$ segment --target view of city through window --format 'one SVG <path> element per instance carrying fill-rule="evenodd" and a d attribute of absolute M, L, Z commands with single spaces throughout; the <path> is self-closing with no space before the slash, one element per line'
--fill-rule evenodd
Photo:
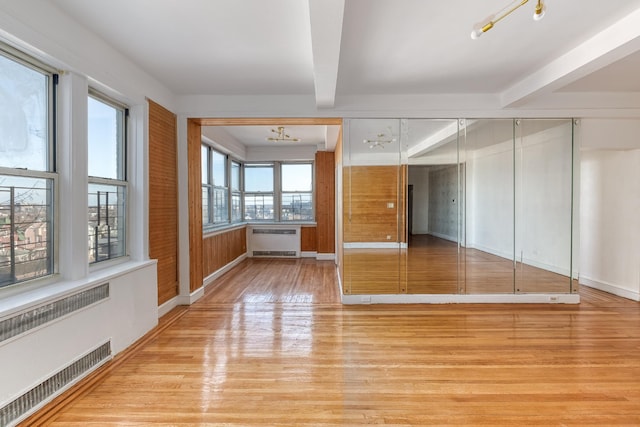
<path fill-rule="evenodd" d="M 0 267 L 0 287 L 49 274 L 53 272 L 53 203 L 54 175 L 50 170 L 49 154 L 50 150 L 49 128 L 48 124 L 49 110 L 48 104 L 51 75 L 24 64 L 0 53 Z"/>

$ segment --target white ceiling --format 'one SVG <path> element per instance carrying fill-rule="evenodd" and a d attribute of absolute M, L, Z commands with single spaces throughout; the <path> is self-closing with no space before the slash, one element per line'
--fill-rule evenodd
<path fill-rule="evenodd" d="M 605 5 L 601 0 L 546 0 L 548 10 L 544 19 L 538 22 L 531 20 L 535 0 L 531 1 L 476 41 L 468 37 L 473 27 L 506 6 L 506 0 L 471 1 L 467 0 L 428 1 L 422 0 L 136 0 L 52 0 L 60 9 L 98 35 L 164 84 L 177 95 L 200 94 L 214 95 L 315 94 L 319 106 L 333 106 L 340 97 L 357 94 L 434 94 L 505 93 L 532 74 L 566 55 L 594 36 L 609 28 L 608 45 L 593 49 L 590 62 L 576 57 L 554 80 L 571 75 L 565 86 L 581 79 L 568 88 L 577 91 L 603 91 L 638 90 L 638 59 L 620 59 L 636 50 L 625 46 L 625 39 L 614 40 L 626 27 L 619 21 L 640 9 L 640 0 L 615 0 Z M 590 76 L 575 74 L 580 65 L 587 66 Z M 609 71 L 597 72 L 601 67 L 611 67 Z"/>
<path fill-rule="evenodd" d="M 582 102 L 591 94 L 597 93 L 597 97 L 588 98 L 600 102 L 606 93 L 631 100 L 634 108 L 640 108 L 640 6 L 640 0 L 545 0 L 547 12 L 543 20 L 535 22 L 532 17 L 536 0 L 531 0 L 477 40 L 470 39 L 470 31 L 510 4 L 508 0 L 450 0 L 438 2 L 431 0 L 51 0 L 55 6 L 102 39 L 164 85 L 177 97 L 196 95 L 246 96 L 268 95 L 313 97 L 318 112 L 346 111 L 364 96 L 393 96 L 400 101 L 416 95 L 453 97 L 460 106 L 482 94 L 491 96 L 505 109 L 547 101 L 552 105 L 562 98 L 564 108 L 576 99 Z M 270 128 L 242 129 L 238 127 L 227 131 L 245 145 L 264 144 Z M 323 129 L 287 128 L 291 135 L 303 137 L 305 144 L 317 144 Z M 367 102 L 361 102 L 359 108 L 367 109 Z"/>

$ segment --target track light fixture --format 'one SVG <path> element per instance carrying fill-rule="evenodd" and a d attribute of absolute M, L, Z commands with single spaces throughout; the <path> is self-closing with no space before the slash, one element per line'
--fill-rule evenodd
<path fill-rule="evenodd" d="M 269 137 L 265 138 L 269 141 L 276 142 L 299 142 L 301 138 L 293 138 L 289 135 L 285 133 L 285 129 L 284 126 L 280 126 L 276 128 L 278 129 L 271 129 L 271 132 L 275 133 L 278 136 L 274 137 Z"/>
<path fill-rule="evenodd" d="M 471 38 L 476 39 L 486 32 L 493 28 L 495 24 L 514 12 L 521 7 L 528 3 L 528 0 L 517 0 L 516 2 L 512 2 L 496 14 L 485 24 L 475 29 L 471 33 Z M 546 12 L 546 5 L 543 0 L 537 0 L 537 2 L 533 16 L 534 21 L 540 21 L 544 16 Z"/>

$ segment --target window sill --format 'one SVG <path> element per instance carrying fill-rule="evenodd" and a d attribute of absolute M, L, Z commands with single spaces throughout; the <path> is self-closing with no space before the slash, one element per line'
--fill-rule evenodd
<path fill-rule="evenodd" d="M 12 316 L 27 309 L 48 303 L 68 296 L 92 287 L 101 283 L 156 263 L 156 260 L 149 260 L 145 261 L 129 261 L 118 264 L 114 266 L 106 266 L 98 271 L 92 271 L 84 278 L 76 280 L 68 280 L 62 279 L 59 275 L 49 279 L 59 279 L 54 282 L 31 286 L 21 291 L 17 289 L 15 293 L 4 295 L 0 291 L 0 319 Z"/>

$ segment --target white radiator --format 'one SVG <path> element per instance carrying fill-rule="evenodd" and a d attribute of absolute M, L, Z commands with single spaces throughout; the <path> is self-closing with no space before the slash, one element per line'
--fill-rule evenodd
<path fill-rule="evenodd" d="M 296 258 L 300 257 L 300 249 L 301 245 L 300 238 L 300 226 L 288 225 L 255 225 L 247 227 L 248 257 L 268 257 L 291 258 Z"/>

